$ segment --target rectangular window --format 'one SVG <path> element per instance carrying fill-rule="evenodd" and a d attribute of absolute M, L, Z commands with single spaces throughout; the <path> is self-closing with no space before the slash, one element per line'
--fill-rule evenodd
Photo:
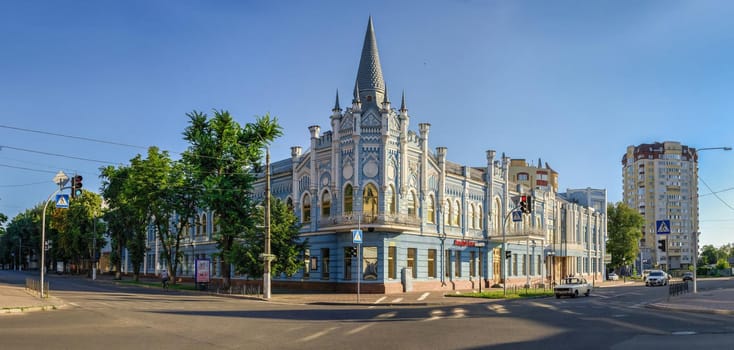
<path fill-rule="evenodd" d="M 411 272 L 411 274 L 414 279 L 417 278 L 417 272 L 416 261 L 417 249 L 415 248 L 408 248 L 407 253 L 407 267 Z"/>
<path fill-rule="evenodd" d="M 388 247 L 388 278 L 391 279 L 395 279 L 397 278 L 396 269 L 396 247 L 392 246 L 393 247 Z"/>
<path fill-rule="evenodd" d="M 436 252 L 438 252 L 434 249 L 428 249 L 427 264 L 428 269 L 427 273 L 429 278 L 436 278 Z"/>
<path fill-rule="evenodd" d="M 528 266 L 529 268 L 528 259 L 528 255 L 523 255 L 523 262 L 522 260 L 523 268 L 523 275 L 529 275 L 529 271 Z"/>
<path fill-rule="evenodd" d="M 458 249 L 455 253 L 455 267 L 454 265 L 455 271 L 455 277 L 461 277 L 461 251 L 458 251 Z"/>
<path fill-rule="evenodd" d="M 476 276 L 476 255 L 474 251 L 471 251 L 470 254 L 470 276 Z"/>
<path fill-rule="evenodd" d="M 515 276 L 519 275 L 518 274 L 518 254 L 512 254 L 512 259 L 513 265 L 512 269 L 513 273 L 511 273 Z"/>
<path fill-rule="evenodd" d="M 377 247 L 373 246 L 367 247 L 362 247 L 362 278 L 365 280 L 376 280 L 378 277 L 378 251 Z"/>
<path fill-rule="evenodd" d="M 327 280 L 331 277 L 329 276 L 330 272 L 329 266 L 330 260 L 330 253 L 329 248 L 322 248 L 321 251 L 322 260 L 321 263 L 321 268 L 322 272 L 321 277 L 322 279 Z"/>
<path fill-rule="evenodd" d="M 352 280 L 352 257 L 351 253 L 352 247 L 345 247 L 344 250 L 344 272 L 343 279 L 346 280 Z"/>

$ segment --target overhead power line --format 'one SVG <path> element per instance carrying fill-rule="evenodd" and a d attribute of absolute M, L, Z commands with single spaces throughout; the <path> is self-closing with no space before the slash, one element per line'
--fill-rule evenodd
<path fill-rule="evenodd" d="M 699 180 L 703 183 L 715 197 L 731 210 L 734 210 L 734 207 L 728 203 L 718 195 L 716 191 L 714 191 L 699 175 Z"/>
<path fill-rule="evenodd" d="M 18 169 L 30 171 L 40 172 L 47 173 L 55 174 L 58 172 L 54 171 L 46 170 L 29 168 L 25 167 L 21 167 L 4 164 L 0 164 L 1 167 L 4 167 Z"/>
<path fill-rule="evenodd" d="M 104 140 L 84 137 L 62 134 L 24 128 L 16 127 L 5 125 L 0 124 L 0 128 L 10 129 L 15 130 L 41 134 L 75 139 L 87 141 L 107 144 L 120 146 L 141 149 L 147 149 L 148 147 L 144 146 L 134 145 L 123 143 Z"/>
<path fill-rule="evenodd" d="M 46 155 L 66 158 L 79 160 L 93 162 L 108 164 L 120 164 L 117 162 L 113 162 L 102 160 L 98 160 L 80 157 L 70 156 L 62 154 L 47 152 L 28 149 L 15 147 L 4 145 L 0 145 L 0 150 L 6 148 L 20 151 L 33 153 Z"/>

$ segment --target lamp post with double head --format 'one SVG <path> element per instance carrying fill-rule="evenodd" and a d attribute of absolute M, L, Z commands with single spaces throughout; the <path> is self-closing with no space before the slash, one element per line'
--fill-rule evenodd
<path fill-rule="evenodd" d="M 697 226 L 693 233 L 693 243 L 694 247 L 693 252 L 693 293 L 697 293 L 697 270 L 698 248 L 698 238 L 700 234 Z M 731 151 L 732 147 L 721 146 L 723 147 L 710 147 L 700 148 L 695 150 L 695 155 L 702 151 L 711 150 L 716 150 Z M 697 160 L 691 152 L 690 147 L 688 150 L 689 155 L 697 164 Z"/>

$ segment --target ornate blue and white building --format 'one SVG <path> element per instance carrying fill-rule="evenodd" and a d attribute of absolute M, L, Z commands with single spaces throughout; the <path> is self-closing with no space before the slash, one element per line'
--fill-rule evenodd
<path fill-rule="evenodd" d="M 303 254 L 303 269 L 294 276 L 276 276 L 272 284 L 309 289 L 355 291 L 359 279 L 362 291 L 391 293 L 413 290 L 462 289 L 486 287 L 505 281 L 509 284 L 546 284 L 571 274 L 582 274 L 591 279 L 602 279 L 606 220 L 605 212 L 557 195 L 555 186 L 548 186 L 547 169 L 538 167 L 536 177 L 527 175 L 533 169 L 524 163 L 521 171 L 512 171 L 512 159 L 493 150 L 483 151 L 487 162 L 478 166 L 461 165 L 450 161 L 447 147 L 429 148 L 430 123 L 418 123 L 417 133 L 411 129 L 411 117 L 403 94 L 398 108 L 393 108 L 382 73 L 373 23 L 369 18 L 351 103 L 342 107 L 337 93 L 326 131 L 317 125 L 309 126 L 310 144 L 305 151 L 299 146 L 291 147 L 291 158 L 271 164 L 271 193 L 290 205 L 302 223 L 301 238 L 308 239 L 309 247 Z M 184 260 L 179 274 L 192 276 L 194 258 L 213 258 L 213 276 L 220 276 L 211 212 L 203 210 L 184 243 Z M 144 268 L 146 273 L 157 274 L 160 268 L 156 238 L 151 232 L 149 240 L 150 251 Z M 532 196 L 532 213 L 512 215 L 521 194 Z M 361 229 L 363 239 L 358 256 L 352 255 L 354 229 Z M 261 176 L 256 186 L 256 195 L 265 196 L 265 177 Z"/>

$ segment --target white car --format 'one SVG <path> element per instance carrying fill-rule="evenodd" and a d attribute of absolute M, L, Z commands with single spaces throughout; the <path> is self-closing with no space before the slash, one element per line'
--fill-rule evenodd
<path fill-rule="evenodd" d="M 612 272 L 608 274 L 608 280 L 613 281 L 619 280 L 619 276 L 616 273 Z"/>
<path fill-rule="evenodd" d="M 592 285 L 587 282 L 584 278 L 574 277 L 570 277 L 563 280 L 561 285 L 557 285 L 554 289 L 554 293 L 556 298 L 560 298 L 561 296 L 565 296 L 576 297 L 582 294 L 586 296 L 589 296 L 592 289 L 593 289 Z"/>
<path fill-rule="evenodd" d="M 668 284 L 669 279 L 669 275 L 663 271 L 659 270 L 652 270 L 646 278 L 645 283 L 646 286 L 664 286 Z"/>

